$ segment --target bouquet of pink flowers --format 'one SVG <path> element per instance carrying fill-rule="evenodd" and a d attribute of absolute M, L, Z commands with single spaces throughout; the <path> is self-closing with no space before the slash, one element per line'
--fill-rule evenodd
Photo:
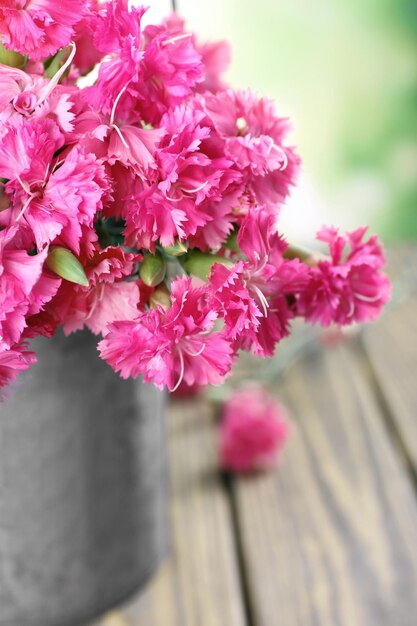
<path fill-rule="evenodd" d="M 99 353 L 122 377 L 139 376 L 161 388 L 176 389 L 179 384 L 219 384 L 227 376 L 240 349 L 271 356 L 277 343 L 290 332 L 291 320 L 300 316 L 313 323 L 343 325 L 375 319 L 389 296 L 389 281 L 381 270 L 385 261 L 377 237 L 366 238 L 366 227 L 344 234 L 325 226 L 316 237 L 330 248 L 328 256 L 313 257 L 289 245 L 277 228 L 280 210 L 297 178 L 301 160 L 286 140 L 290 127 L 288 120 L 278 116 L 273 103 L 249 91 L 234 91 L 220 77 L 230 58 L 226 43 L 201 44 L 176 14 L 159 25 L 140 25 L 146 9 L 128 7 L 128 0 L 113 0 L 101 5 L 95 0 L 2 0 L 0 7 L 0 314 L 0 387 L 6 385 L 36 360 L 27 340 L 37 335 L 52 336 L 60 326 L 68 334 L 85 327 L 100 336 Z M 95 68 L 96 79 L 81 89 L 78 79 Z"/>

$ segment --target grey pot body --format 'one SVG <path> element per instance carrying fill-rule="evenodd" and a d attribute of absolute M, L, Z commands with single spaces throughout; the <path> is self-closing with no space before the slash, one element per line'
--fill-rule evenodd
<path fill-rule="evenodd" d="M 0 626 L 77 626 L 99 615 L 142 587 L 167 550 L 166 479 L 166 463 L 164 413 L 164 396 L 154 388 L 137 381 L 122 381 L 98 356 L 96 348 L 97 339 L 86 331 L 66 337 L 58 333 L 52 340 L 39 339 L 32 343 L 38 354 L 38 362 L 32 370 L 23 374 L 6 402 L 0 405 Z"/>

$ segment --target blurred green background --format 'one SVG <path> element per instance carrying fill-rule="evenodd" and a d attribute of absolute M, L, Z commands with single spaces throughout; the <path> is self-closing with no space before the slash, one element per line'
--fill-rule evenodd
<path fill-rule="evenodd" d="M 283 215 L 284 228 L 288 235 L 307 241 L 322 223 L 335 223 L 346 228 L 365 223 L 381 233 L 385 240 L 417 238 L 417 0 L 218 0 L 177 0 L 178 8 L 190 27 L 200 33 L 202 39 L 228 39 L 232 45 L 233 59 L 228 78 L 234 87 L 250 87 L 276 100 L 279 113 L 291 117 L 295 129 L 293 138 L 303 159 L 304 171 L 299 185 Z"/>

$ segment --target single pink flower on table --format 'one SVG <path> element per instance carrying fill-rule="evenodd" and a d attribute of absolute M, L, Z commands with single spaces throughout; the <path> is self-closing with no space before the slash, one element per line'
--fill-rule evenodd
<path fill-rule="evenodd" d="M 285 410 L 270 394 L 260 387 L 255 386 L 236 391 L 224 405 L 220 430 L 220 457 L 221 463 L 224 468 L 233 472 L 246 472 L 270 467 L 275 463 L 278 453 L 283 447 L 288 439 L 290 427 Z"/>
<path fill-rule="evenodd" d="M 74 27 L 82 18 L 88 3 L 83 0 L 32 0 L 2 0 L 0 7 L 0 37 L 6 48 L 16 51 L 23 55 L 28 55 L 34 60 L 45 59 L 70 43 L 74 33 Z"/>
<path fill-rule="evenodd" d="M 4 351 L 0 350 L 0 400 L 4 400 L 7 395 L 5 389 L 10 383 L 14 381 L 19 373 L 30 368 L 31 365 L 36 362 L 36 357 L 35 353 L 28 351 L 26 343 L 23 342 L 18 344 L 13 344 L 10 349 Z"/>
<path fill-rule="evenodd" d="M 118 322 L 108 325 L 109 332 L 99 344 L 100 355 L 124 378 L 143 375 L 145 382 L 152 382 L 160 389 L 166 387 L 173 392 L 183 381 L 188 385 L 201 384 L 220 384 L 229 372 L 232 364 L 233 352 L 229 342 L 224 338 L 222 333 L 214 330 L 217 315 L 209 305 L 206 287 L 194 287 L 190 278 L 178 278 L 171 285 L 172 306 L 167 310 L 154 309 L 140 315 L 134 321 Z"/>
<path fill-rule="evenodd" d="M 381 246 L 376 235 L 364 240 L 367 228 L 363 227 L 342 235 L 334 227 L 324 227 L 317 235 L 318 240 L 329 244 L 330 258 L 319 261 L 317 267 L 311 269 L 309 282 L 300 295 L 297 305 L 298 313 L 313 323 L 321 323 L 324 327 L 334 323 L 341 325 L 374 320 L 381 312 L 383 305 L 388 301 L 390 294 L 390 281 L 382 269 L 385 264 L 385 257 Z"/>

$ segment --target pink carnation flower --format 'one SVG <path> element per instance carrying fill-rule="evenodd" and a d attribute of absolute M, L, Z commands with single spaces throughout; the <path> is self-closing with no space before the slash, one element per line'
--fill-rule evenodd
<path fill-rule="evenodd" d="M 285 145 L 284 141 L 290 129 L 288 119 L 277 117 L 274 103 L 266 99 L 260 99 L 250 91 L 234 91 L 230 89 L 216 94 L 205 94 L 202 98 L 203 107 L 217 132 L 225 142 L 225 155 L 231 158 L 244 177 L 245 193 L 251 203 L 261 204 L 276 211 L 278 205 L 284 202 L 291 186 L 295 183 L 300 161 L 292 148 Z"/>
<path fill-rule="evenodd" d="M 217 41 L 215 42 L 209 42 L 197 47 L 198 51 L 201 55 L 204 68 L 204 82 L 197 85 L 197 91 L 204 93 L 207 91 L 214 93 L 227 89 L 227 85 L 222 81 L 221 76 L 227 69 L 231 60 L 231 50 L 229 44 L 225 41 Z"/>
<path fill-rule="evenodd" d="M 226 334 L 231 340 L 235 340 L 248 330 L 255 333 L 260 324 L 260 319 L 263 315 L 256 292 L 251 293 L 248 287 L 249 274 L 246 270 L 246 264 L 242 261 L 237 261 L 231 269 L 220 263 L 215 263 L 211 271 L 209 283 L 215 309 L 221 311 L 225 321 L 226 329 Z"/>
<path fill-rule="evenodd" d="M 92 27 L 94 31 L 94 44 L 96 49 L 106 55 L 111 55 L 109 59 L 101 63 L 97 82 L 93 86 L 83 90 L 83 95 L 87 102 L 100 112 L 110 114 L 117 96 L 121 98 L 119 108 L 127 114 L 132 107 L 128 97 L 133 84 L 139 77 L 140 63 L 144 55 L 142 39 L 141 20 L 146 9 L 142 7 L 137 8 L 129 6 L 128 0 L 113 0 L 104 4 L 103 10 L 99 11 L 97 18 L 92 20 Z"/>
<path fill-rule="evenodd" d="M 187 217 L 186 213 L 175 205 L 168 203 L 155 185 L 134 196 L 129 202 L 124 216 L 126 220 L 126 227 L 124 234 L 128 245 L 135 246 L 153 251 L 158 239 L 163 247 L 173 245 L 177 236 L 181 241 L 186 238 L 186 227 Z M 196 215 L 197 221 L 200 216 Z"/>
<path fill-rule="evenodd" d="M 2 0 L 0 7 L 0 32 L 2 41 L 6 48 L 16 51 L 24 55 L 30 55 L 32 60 L 44 59 L 49 56 L 54 54 L 61 48 L 65 47 L 72 39 L 75 25 L 83 16 L 84 10 L 88 4 L 83 0 L 32 0 Z"/>
<path fill-rule="evenodd" d="M 279 404 L 266 391 L 259 387 L 251 387 L 244 390 L 236 391 L 224 406 L 220 431 L 220 459 L 224 468 L 234 472 L 245 472 L 270 467 L 275 463 L 278 453 L 286 443 L 289 433 L 289 425 L 284 408 Z"/>
<path fill-rule="evenodd" d="M 152 171 L 157 169 L 155 158 L 156 149 L 159 142 L 164 133 L 163 129 L 145 129 L 134 125 L 124 124 L 117 126 L 114 123 L 110 131 L 107 157 L 109 164 L 114 165 L 117 161 L 128 168 L 131 168 L 134 173 L 144 179 L 148 175 L 152 176 Z"/>
<path fill-rule="evenodd" d="M 216 201 L 212 202 L 208 201 L 202 206 L 206 219 L 206 223 L 201 226 L 197 226 L 195 234 L 189 234 L 189 244 L 190 248 L 198 248 L 202 250 L 214 250 L 218 249 L 222 246 L 233 229 L 236 220 L 231 212 L 229 199 L 225 198 L 224 200 L 219 202 Z"/>
<path fill-rule="evenodd" d="M 168 29 L 167 24 L 159 26 L 150 25 L 145 28 L 144 32 L 145 40 L 144 55 L 141 64 L 139 80 L 134 86 L 138 99 L 138 110 L 145 121 L 154 124 L 158 124 L 163 114 L 169 109 L 184 102 L 191 95 L 196 85 L 203 80 L 203 67 L 201 56 L 195 47 L 191 33 L 186 33 L 180 28 Z"/>
<path fill-rule="evenodd" d="M 225 89 L 226 85 L 221 81 L 221 74 L 227 70 L 231 60 L 231 52 L 230 45 L 225 41 L 217 41 L 200 44 L 195 34 L 191 34 L 194 47 L 201 56 L 201 60 L 203 65 L 203 72 L 204 78 L 203 82 L 198 82 L 195 87 L 197 92 L 204 93 L 207 91 L 216 92 Z M 172 13 L 163 23 L 167 30 L 174 35 L 180 36 L 181 34 L 189 36 L 185 28 L 185 21 L 176 13 Z"/>
<path fill-rule="evenodd" d="M 329 244 L 331 257 L 314 265 L 287 258 L 292 252 L 277 232 L 276 218 L 296 178 L 300 161 L 293 148 L 287 145 L 288 120 L 278 117 L 272 102 L 248 91 L 233 91 L 222 83 L 221 75 L 230 58 L 226 43 L 201 45 L 175 13 L 160 25 L 143 26 L 144 7 L 131 7 L 131 0 L 4 0 L 0 7 L 0 42 L 26 55 L 24 71 L 0 64 L 0 352 L 9 364 L 0 376 L 5 381 L 31 360 L 21 342 L 38 334 L 51 336 L 60 325 L 68 333 L 86 326 L 104 338 L 100 345 L 103 357 L 124 377 L 141 375 L 161 388 L 221 382 L 228 373 L 237 350 L 244 349 L 260 355 L 273 355 L 275 344 L 288 334 L 292 319 L 299 314 L 314 322 L 342 324 L 376 318 L 389 294 L 389 282 L 381 270 L 384 260 L 377 238 L 364 239 L 364 228 L 341 236 L 335 229 L 323 229 L 318 238 Z M 190 250 L 182 267 L 199 274 L 204 261 L 210 267 L 214 257 L 196 255 L 192 248 L 217 255 L 206 285 L 193 285 L 190 278 L 180 278 L 172 282 L 172 302 L 162 288 L 149 289 L 136 277 L 141 250 L 153 250 L 180 242 Z M 51 246 L 62 246 L 77 256 L 89 279 L 88 287 L 61 278 L 45 266 Z M 95 84 L 79 89 L 76 80 L 100 60 Z M 227 237 L 238 230 L 236 251 Z"/>
<path fill-rule="evenodd" d="M 34 353 L 27 350 L 27 346 L 24 342 L 19 344 L 14 344 L 10 349 L 2 351 L 0 349 L 0 400 L 4 400 L 7 394 L 4 390 L 9 384 L 15 380 L 18 374 L 22 371 L 29 369 L 32 364 L 37 361 Z"/>
<path fill-rule="evenodd" d="M 162 118 L 161 123 L 166 132 L 158 150 L 158 159 L 160 164 L 161 180 L 158 186 L 167 198 L 176 203 L 190 197 L 198 206 L 204 199 L 221 200 L 221 182 L 224 172 L 230 168 L 232 161 L 224 157 L 223 153 L 213 138 L 211 130 L 205 122 L 204 112 L 195 109 L 192 102 L 171 110 Z"/>
<path fill-rule="evenodd" d="M 141 48 L 142 35 L 141 20 L 146 10 L 144 7 L 129 7 L 129 0 L 109 0 L 100 6 L 98 14 L 93 24 L 94 38 L 97 49 L 104 54 L 121 54 L 126 47 L 129 41 L 137 49 Z"/>
<path fill-rule="evenodd" d="M 79 70 L 81 74 L 86 74 L 103 58 L 104 54 L 95 47 L 94 40 L 94 32 L 97 21 L 97 17 L 100 6 L 98 0 L 90 0 L 89 4 L 86 9 L 84 17 L 75 25 L 73 41 L 76 45 L 76 52 L 74 60 L 74 64 Z"/>
<path fill-rule="evenodd" d="M 155 153 L 161 138 L 165 133 L 164 129 L 155 129 L 145 128 L 140 124 L 129 123 L 118 118 L 118 106 L 120 99 L 116 97 L 109 117 L 82 105 L 82 109 L 77 115 L 74 126 L 74 132 L 69 135 L 69 139 L 76 138 L 86 151 L 94 154 L 97 159 L 112 166 L 119 164 L 129 169 L 130 173 L 144 180 L 152 176 L 152 171 L 157 169 L 155 158 Z M 124 188 L 126 188 L 126 181 L 130 174 L 123 169 Z"/>
<path fill-rule="evenodd" d="M 172 306 L 166 311 L 161 308 L 141 314 L 135 321 L 115 322 L 109 326 L 109 332 L 99 344 L 100 355 L 124 378 L 143 375 L 145 382 L 153 382 L 160 389 L 167 387 L 172 392 L 184 381 L 187 385 L 202 384 L 220 384 L 229 371 L 232 363 L 232 348 L 221 332 L 212 332 L 217 316 L 210 308 L 205 287 L 193 287 L 190 278 L 179 278 L 171 284 Z"/>
<path fill-rule="evenodd" d="M 31 120 L 7 128 L 0 145 L 0 169 L 8 181 L 5 186 L 5 190 L 11 201 L 11 205 L 0 214 L 0 224 L 4 226 L 18 225 L 26 239 L 28 246 L 34 242 L 40 251 L 59 236 L 60 242 L 72 249 L 75 253 L 79 253 L 81 236 L 92 226 L 96 212 L 102 208 L 103 195 L 108 191 L 108 184 L 103 166 L 98 163 L 92 154 L 86 154 L 79 146 L 75 146 L 64 157 L 54 158 L 54 153 L 63 146 L 64 139 L 56 124 L 49 120 Z"/>
<path fill-rule="evenodd" d="M 255 276 L 255 272 L 248 263 L 238 262 L 230 269 L 218 264 L 214 265 L 210 275 L 210 287 L 212 295 L 212 305 L 224 318 L 226 328 L 225 335 L 232 340 L 235 349 L 243 349 L 262 356 L 270 356 L 274 354 L 276 344 L 289 334 L 289 327 L 294 314 L 285 296 L 285 292 L 278 292 L 267 297 L 264 293 L 270 290 L 267 279 L 260 281 L 260 276 Z M 287 288 L 292 291 L 291 281 L 282 281 L 282 277 L 288 269 L 286 265 L 292 265 L 292 261 L 283 261 L 281 267 L 275 270 L 274 280 L 276 285 L 279 280 L 287 283 Z M 301 267 L 289 272 L 295 289 L 295 282 L 299 277 L 302 268 Z"/>
<path fill-rule="evenodd" d="M 223 191 L 233 178 L 228 174 L 232 161 L 224 157 L 212 140 L 210 128 L 204 125 L 204 113 L 187 104 L 176 108 L 165 115 L 161 123 L 166 132 L 154 156 L 158 165 L 157 177 L 154 177 L 154 184 L 133 197 L 125 216 L 127 224 L 125 234 L 129 243 L 152 249 L 159 238 L 163 246 L 171 245 L 177 237 L 181 240 L 196 234 L 198 228 L 203 228 L 216 217 L 211 210 L 212 206 L 221 200 Z"/>
<path fill-rule="evenodd" d="M 140 21 L 145 9 L 141 8 L 128 10 L 128 0 L 118 0 L 107 3 L 105 11 L 101 12 L 97 21 L 94 38 L 95 46 L 102 52 L 115 55 L 101 64 L 98 79 L 95 85 L 83 90 L 83 96 L 89 104 L 105 114 L 110 114 L 115 98 L 120 97 L 119 112 L 122 119 L 128 118 L 135 111 L 136 117 L 156 126 L 165 112 L 186 100 L 193 92 L 195 85 L 203 80 L 203 67 L 200 55 L 194 47 L 192 35 L 181 31 L 168 29 L 166 24 L 159 26 L 147 26 L 142 35 Z"/>
<path fill-rule="evenodd" d="M 69 91 L 57 83 L 65 69 L 64 65 L 52 80 L 46 79 L 42 76 L 32 75 L 17 69 L 0 64 L 0 123 L 4 124 L 8 122 L 18 124 L 21 118 L 33 117 L 40 118 L 48 117 L 57 122 L 63 131 L 70 132 L 73 128 L 72 124 L 74 117 Z"/>
<path fill-rule="evenodd" d="M 316 268 L 311 269 L 311 278 L 305 290 L 300 294 L 298 302 L 298 312 L 311 322 L 328 326 L 333 322 L 340 325 L 373 320 L 380 314 L 383 306 L 388 301 L 390 294 L 390 283 L 387 277 L 381 270 L 385 263 L 384 255 L 380 243 L 375 235 L 364 241 L 366 226 L 341 236 L 336 228 L 324 227 L 316 237 L 329 245 L 330 259 L 320 260 Z"/>
<path fill-rule="evenodd" d="M 26 250 L 18 248 L 16 239 L 17 229 L 11 228 L 0 231 L 0 292 L 2 296 L 0 314 L 0 350 L 4 350 L 19 342 L 26 325 L 26 317 L 31 309 L 35 309 L 40 295 L 32 293 L 41 275 L 42 269 L 46 256 L 46 251 L 33 255 L 29 255 Z"/>
<path fill-rule="evenodd" d="M 26 320 L 29 328 L 31 324 L 31 319 L 40 313 L 56 294 L 63 280 L 51 271 L 44 265 L 40 276 L 33 288 L 30 295 L 30 303 Z M 33 336 L 26 328 L 23 336 Z M 44 334 L 40 329 L 39 334 Z M 46 249 L 44 253 L 46 257 Z"/>
<path fill-rule="evenodd" d="M 275 349 L 275 344 L 288 335 L 290 321 L 295 316 L 286 296 L 293 295 L 302 290 L 307 281 L 309 269 L 297 260 L 285 260 L 282 255 L 287 246 L 275 231 L 273 218 L 261 209 L 251 210 L 242 223 L 238 239 L 240 248 L 247 255 L 247 261 L 237 261 L 231 269 L 217 263 L 213 266 L 210 276 L 209 286 L 212 297 L 212 305 L 224 318 L 227 337 L 233 340 L 235 349 L 241 348 L 263 356 L 272 355 Z"/>

